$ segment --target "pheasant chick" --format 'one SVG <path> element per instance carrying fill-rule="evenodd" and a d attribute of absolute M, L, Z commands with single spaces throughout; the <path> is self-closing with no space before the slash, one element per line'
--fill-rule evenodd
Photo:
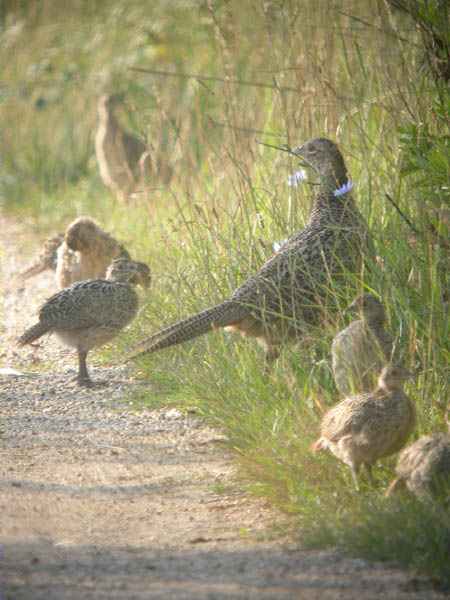
<path fill-rule="evenodd" d="M 57 256 L 56 278 L 60 288 L 64 288 L 77 281 L 89 279 L 104 278 L 109 265 L 117 258 L 130 259 L 128 251 L 116 240 L 110 234 L 106 232 L 90 217 L 79 217 L 69 225 L 65 233 L 64 240 L 58 249 Z"/>
<path fill-rule="evenodd" d="M 403 391 L 403 382 L 412 375 L 402 367 L 388 366 L 382 369 L 375 391 L 345 398 L 324 415 L 321 425 L 321 435 L 311 448 L 315 452 L 328 449 L 340 460 L 350 467 L 356 489 L 358 489 L 358 475 L 361 465 L 365 467 L 372 482 L 371 467 L 375 462 L 398 451 L 403 447 L 414 428 L 416 421 L 415 405 Z"/>
<path fill-rule="evenodd" d="M 373 294 L 362 294 L 356 298 L 346 311 L 360 312 L 361 318 L 353 321 L 350 325 L 336 335 L 332 344 L 332 366 L 336 386 L 340 393 L 345 396 L 373 390 L 382 367 L 391 360 L 393 341 L 390 335 L 384 328 L 385 318 L 385 312 L 382 304 Z"/>
<path fill-rule="evenodd" d="M 151 280 L 150 271 L 146 264 L 124 259 L 116 259 L 108 269 L 106 279 L 94 279 L 78 282 L 52 296 L 44 303 L 39 312 L 39 322 L 25 331 L 18 341 L 20 346 L 32 343 L 46 333 L 55 333 L 67 345 L 76 349 L 78 354 L 78 384 L 82 386 L 92 386 L 86 364 L 87 354 L 92 348 L 101 346 L 115 337 L 135 317 L 138 307 L 138 296 L 133 286 L 138 285 L 148 288 Z"/>
<path fill-rule="evenodd" d="M 115 115 L 115 111 L 124 101 L 122 94 L 102 95 L 98 101 L 98 117 L 99 121 L 95 141 L 95 149 L 101 177 L 104 184 L 116 195 L 119 200 L 127 201 L 134 190 L 139 180 L 139 175 L 150 163 L 145 164 L 140 162 L 144 154 L 148 152 L 146 145 L 142 140 L 122 127 Z"/>
<path fill-rule="evenodd" d="M 450 499 L 450 409 L 448 409 L 447 419 L 448 433 L 436 433 L 431 435 L 423 436 L 403 450 L 400 454 L 396 468 L 397 477 L 390 485 L 386 493 L 389 496 L 405 488 L 421 499 L 427 499 L 441 497 Z"/>

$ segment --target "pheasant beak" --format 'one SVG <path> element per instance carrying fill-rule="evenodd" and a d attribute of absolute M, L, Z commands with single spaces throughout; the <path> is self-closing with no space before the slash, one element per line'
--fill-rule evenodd
<path fill-rule="evenodd" d="M 136 285 L 140 285 L 143 289 L 148 289 L 150 286 L 151 281 L 151 277 L 147 275 L 141 274 L 135 278 L 135 283 Z"/>
<path fill-rule="evenodd" d="M 311 164 L 302 154 L 303 146 L 299 146 L 295 148 L 291 148 L 287 145 L 278 146 L 258 141 L 259 144 L 268 147 L 279 150 L 280 151 L 285 152 L 293 156 L 299 160 L 299 165 L 314 169 L 314 165 Z"/>
<path fill-rule="evenodd" d="M 300 153 L 299 155 L 297 150 L 301 150 L 301 148 L 299 149 L 294 150 L 295 155 L 299 160 L 299 165 L 306 168 L 311 169 L 317 173 L 319 173 L 319 172 L 316 166 L 312 163 L 304 156 Z"/>

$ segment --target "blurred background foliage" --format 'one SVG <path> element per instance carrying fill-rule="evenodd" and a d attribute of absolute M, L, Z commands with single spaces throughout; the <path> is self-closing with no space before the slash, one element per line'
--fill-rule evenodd
<path fill-rule="evenodd" d="M 351 173 L 358 204 L 373 231 L 379 262 L 365 286 L 382 295 L 405 364 L 420 373 L 408 391 L 418 404 L 419 433 L 442 429 L 449 388 L 449 280 L 450 176 L 449 9 L 446 0 L 178 0 L 170 3 L 163 0 L 74 0 L 70 2 L 5 0 L 0 4 L 0 208 L 10 215 L 20 215 L 34 236 L 64 228 L 73 217 L 90 213 L 152 266 L 155 283 L 135 324 L 122 339 L 120 351 L 161 325 L 222 300 L 271 253 L 272 243 L 303 227 L 311 205 L 310 185 L 288 188 L 287 177 L 297 167 L 287 155 L 259 143 L 296 145 L 312 137 L 325 136 L 338 141 Z M 329 365 L 329 342 L 345 321 L 343 317 L 297 348 L 285 351 L 269 380 L 261 374 L 261 354 L 252 345 L 217 334 L 140 362 L 139 375 L 153 379 L 154 394 L 134 401 L 192 406 L 224 429 L 254 492 L 264 494 L 296 516 L 311 545 L 329 543 L 378 558 L 395 558 L 448 581 L 449 515 L 409 503 L 400 509 L 382 502 L 380 490 L 367 490 L 358 498 L 349 487 L 348 473 L 330 458 L 312 457 L 308 449 L 324 408 L 337 400 Z M 148 143 L 156 163 L 173 171 L 170 183 L 157 182 L 126 206 L 118 203 L 100 181 L 94 150 L 97 97 L 110 92 L 124 92 L 127 106 L 119 115 L 121 122 Z M 383 487 L 392 475 L 392 460 L 376 473 Z M 116 345 L 103 358 L 118 354 Z M 440 530 L 438 544 L 430 532 Z"/>

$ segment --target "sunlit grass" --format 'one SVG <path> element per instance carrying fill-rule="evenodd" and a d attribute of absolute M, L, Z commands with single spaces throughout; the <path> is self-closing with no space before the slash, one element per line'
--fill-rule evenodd
<path fill-rule="evenodd" d="M 447 589 L 450 585 L 450 575 L 448 567 L 448 556 L 450 540 L 450 512 L 437 504 L 423 504 L 412 498 L 405 497 L 389 501 L 377 493 L 371 492 L 358 497 L 342 498 L 334 505 L 322 505 L 320 510 L 310 514 L 302 529 L 302 541 L 309 547 L 319 547 L 331 544 L 355 555 L 359 555 L 374 560 L 394 560 L 403 565 L 428 574 L 435 583 L 442 585 Z"/>
<path fill-rule="evenodd" d="M 308 182 L 296 189 L 287 186 L 287 176 L 298 167 L 287 155 L 257 143 L 296 144 L 316 135 L 339 140 L 355 185 L 355 198 L 372 231 L 379 259 L 363 283 L 385 300 L 389 323 L 405 365 L 419 373 L 406 389 L 418 406 L 418 434 L 440 429 L 449 389 L 449 316 L 443 298 L 448 288 L 448 252 L 424 226 L 429 210 L 445 199 L 445 160 L 425 148 L 422 137 L 424 122 L 431 135 L 441 135 L 444 121 L 429 110 L 435 89 L 424 73 L 419 78 L 415 44 L 400 40 L 397 33 L 416 41 L 411 23 L 399 19 L 397 32 L 389 15 L 375 3 L 347 0 L 287 4 L 279 11 L 274 3 L 248 4 L 232 1 L 227 12 L 218 5 L 214 14 L 198 3 L 132 2 L 67 7 L 50 16 L 48 8 L 28 20 L 9 20 L 1 37 L 3 78 L 0 110 L 4 121 L 12 125 L 1 139 L 0 204 L 42 235 L 64 228 L 72 218 L 89 213 L 126 245 L 137 259 L 150 263 L 154 282 L 133 325 L 101 353 L 102 361 L 117 361 L 136 342 L 163 326 L 223 300 L 272 253 L 272 244 L 305 226 L 314 189 Z M 312 455 L 309 448 L 318 431 L 321 414 L 338 399 L 330 371 L 329 348 L 333 336 L 347 321 L 339 311 L 320 331 L 312 330 L 306 342 L 286 349 L 268 377 L 262 373 L 263 352 L 254 344 L 221 331 L 135 362 L 136 376 L 150 381 L 149 392 L 140 392 L 128 400 L 147 407 L 174 405 L 194 409 L 222 429 L 253 492 L 268 497 L 298 520 L 301 538 L 310 545 L 337 545 L 349 552 L 379 559 L 397 560 L 445 579 L 444 551 L 449 529 L 446 515 L 437 526 L 441 513 L 410 501 L 385 502 L 382 493 L 393 474 L 393 458 L 376 469 L 377 490 L 364 486 L 361 495 L 354 494 L 348 469 L 329 456 Z M 118 205 L 99 179 L 93 149 L 96 100 L 100 92 L 126 90 L 129 114 L 124 111 L 120 119 L 148 141 L 157 159 L 170 162 L 175 174 L 170 186 L 159 185 L 127 206 Z M 417 142 L 434 176 L 427 182 L 419 171 L 402 177 L 410 146 Z M 389 194 L 420 234 L 411 240 L 413 232 L 384 194 Z M 178 78 L 133 71 L 132 67 L 171 71 Z M 187 73 L 219 78 L 214 80 L 183 76 Z M 338 297 L 341 309 L 350 297 Z M 404 121 L 410 128 L 399 132 Z"/>

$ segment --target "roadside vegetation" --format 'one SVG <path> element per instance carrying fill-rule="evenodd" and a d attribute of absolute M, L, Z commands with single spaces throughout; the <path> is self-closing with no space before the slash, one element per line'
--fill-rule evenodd
<path fill-rule="evenodd" d="M 258 143 L 296 145 L 312 137 L 326 136 L 339 142 L 355 185 L 355 197 L 372 230 L 379 260 L 361 286 L 382 296 L 405 366 L 419 373 L 405 388 L 418 407 L 418 435 L 444 429 L 444 411 L 449 399 L 450 95 L 445 63 L 450 43 L 448 6 L 438 0 L 397 1 L 321 0 L 314 2 L 163 1 L 121 0 L 23 3 L 9 0 L 0 13 L 0 115 L 3 129 L 0 139 L 0 208 L 6 213 L 19 216 L 44 237 L 80 214 L 90 214 L 151 266 L 154 282 L 137 320 L 120 340 L 101 354 L 101 361 L 119 360 L 131 345 L 163 326 L 224 299 L 272 253 L 272 244 L 304 226 L 314 188 L 307 183 L 289 188 L 286 178 L 298 167 L 288 155 Z M 225 431 L 248 486 L 294 516 L 299 538 L 313 548 L 333 544 L 355 555 L 402 562 L 449 586 L 450 513 L 442 508 L 426 506 L 407 498 L 384 499 L 383 493 L 393 474 L 394 460 L 387 460 L 375 472 L 378 485 L 355 494 L 348 469 L 329 456 L 313 456 L 308 448 L 318 431 L 321 414 L 338 399 L 330 371 L 330 341 L 346 321 L 344 314 L 297 346 L 285 349 L 269 378 L 262 373 L 263 356 L 256 344 L 219 332 L 137 361 L 136 373 L 153 381 L 152 396 L 132 399 L 140 405 L 170 404 L 195 409 Z M 97 98 L 102 92 L 126 92 L 127 110 L 120 115 L 123 123 L 147 140 L 156 163 L 168 163 L 175 173 L 169 186 L 157 182 L 126 206 L 117 203 L 100 181 L 93 146 Z M 352 298 L 338 298 L 342 310 Z"/>

